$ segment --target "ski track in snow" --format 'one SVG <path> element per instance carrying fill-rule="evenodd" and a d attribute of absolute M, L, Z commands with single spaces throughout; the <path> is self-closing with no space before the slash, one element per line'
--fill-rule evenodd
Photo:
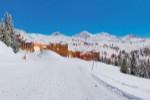
<path fill-rule="evenodd" d="M 96 81 L 98 82 L 105 87 L 116 94 L 120 95 L 118 96 L 123 96 L 127 98 L 127 99 L 134 100 L 140 100 L 141 98 L 136 97 L 132 95 L 126 93 L 117 88 L 112 86 L 109 84 L 108 84 L 96 76 L 97 75 L 91 74 L 92 76 L 95 80 Z"/>
<path fill-rule="evenodd" d="M 103 86 L 104 85 L 100 82 L 95 80 L 88 71 L 81 66 L 77 65 L 75 61 L 73 64 L 73 62 L 63 58 L 62 60 L 42 60 L 46 62 L 40 62 L 40 61 L 36 63 L 27 61 L 28 62 L 24 62 L 23 61 L 24 65 L 20 63 L 16 63 L 14 68 L 10 69 L 10 72 L 13 71 L 15 72 L 9 73 L 10 75 L 6 76 L 3 82 L 0 82 L 0 99 L 3 100 L 55 100 L 108 100 L 129 99 L 122 95 L 118 95 L 118 93 L 110 91 L 110 90 Z M 10 64 L 4 64 L 5 65 L 4 67 L 0 66 L 0 69 L 9 70 L 7 69 L 12 67 L 8 65 Z M 2 77 L 0 77 L 0 80 L 2 80 Z"/>

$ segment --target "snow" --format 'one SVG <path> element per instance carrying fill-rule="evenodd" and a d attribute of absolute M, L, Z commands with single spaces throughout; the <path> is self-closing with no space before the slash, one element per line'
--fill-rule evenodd
<path fill-rule="evenodd" d="M 126 74 L 120 73 L 119 68 L 114 66 L 100 63 L 96 62 L 95 61 L 94 69 L 91 73 L 95 78 L 100 80 L 102 81 L 109 86 L 110 86 L 123 92 L 123 94 L 129 96 L 130 94 L 130 97 L 134 96 L 138 98 L 145 99 L 150 99 L 150 86 L 149 88 L 150 81 L 149 79 L 145 79 L 133 76 Z M 87 68 L 90 72 L 91 70 L 91 66 L 87 66 L 92 64 L 90 62 L 89 65 L 86 61 L 85 63 L 80 63 L 87 67 L 84 68 Z"/>
<path fill-rule="evenodd" d="M 37 53 L 27 53 L 27 60 L 21 60 L 21 56 L 25 54 L 25 52 L 21 51 L 17 54 L 13 53 L 11 48 L 9 48 L 0 42 L 0 72 L 0 99 L 3 100 L 61 100 L 103 100 L 136 99 L 150 99 L 150 90 L 149 83 L 150 85 L 150 80 L 136 77 L 120 73 L 119 68 L 114 66 L 108 65 L 98 62 L 94 62 L 93 70 L 91 70 L 94 61 L 85 61 L 78 59 L 64 58 L 55 53 L 51 51 L 45 51 Z M 3 61 L 5 58 L 5 62 Z"/>
<path fill-rule="evenodd" d="M 15 55 L 11 47 L 7 47 L 5 44 L 0 41 L 0 57 L 1 55 L 0 63 L 2 63 L 3 61 L 3 63 L 8 61 L 13 62 L 14 60 L 18 60 L 19 58 L 15 56 Z"/>
<path fill-rule="evenodd" d="M 42 58 L 45 58 L 51 60 L 52 59 L 56 59 L 57 60 L 61 58 L 61 56 L 51 51 L 43 50 L 38 56 Z"/>
<path fill-rule="evenodd" d="M 150 39 L 146 38 L 141 38 L 133 35 L 129 35 L 122 37 L 118 37 L 110 34 L 106 32 L 97 33 L 95 34 L 91 34 L 91 33 L 87 31 L 83 31 L 75 35 L 70 37 L 68 36 L 66 36 L 59 32 L 55 32 L 50 35 L 44 35 L 36 33 L 27 33 L 24 31 L 20 30 L 16 30 L 16 34 L 18 34 L 20 33 L 24 40 L 29 41 L 35 42 L 43 44 L 58 43 L 67 43 L 68 45 L 68 49 L 74 51 L 86 51 L 84 52 L 92 51 L 96 51 L 101 53 L 105 51 L 107 51 L 107 57 L 110 57 L 112 53 L 117 54 L 119 53 L 117 52 L 111 48 L 112 44 L 114 47 L 119 47 L 119 51 L 122 50 L 124 50 L 129 53 L 133 50 L 137 50 L 142 49 L 146 47 L 150 47 Z M 108 48 L 104 48 L 103 46 L 104 44 L 108 45 Z M 85 42 L 89 43 L 87 44 L 89 45 L 84 45 Z M 76 44 L 75 46 L 72 44 Z"/>
<path fill-rule="evenodd" d="M 72 37 L 77 38 L 85 38 L 83 39 L 91 38 L 93 35 L 87 31 L 83 31 L 79 33 Z"/>
<path fill-rule="evenodd" d="M 65 36 L 61 33 L 59 32 L 55 32 L 50 35 L 54 36 Z"/>

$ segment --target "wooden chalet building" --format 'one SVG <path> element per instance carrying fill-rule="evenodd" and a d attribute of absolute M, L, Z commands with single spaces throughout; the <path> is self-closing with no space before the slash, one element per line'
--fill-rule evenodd
<path fill-rule="evenodd" d="M 88 60 L 95 60 L 95 61 L 99 60 L 100 54 L 99 52 L 92 52 L 94 51 L 89 52 L 85 52 L 85 53 L 78 51 L 72 52 L 74 51 L 68 50 L 68 44 L 66 43 L 52 43 L 48 45 L 38 43 L 34 42 L 36 43 L 32 42 L 28 42 L 20 38 L 20 33 L 18 36 L 17 34 L 17 39 L 20 44 L 20 48 L 25 51 L 28 52 L 32 53 L 33 52 L 39 52 L 43 50 L 51 50 L 59 54 L 64 57 L 81 58 L 79 59 Z"/>
<path fill-rule="evenodd" d="M 17 40 L 20 44 L 20 48 L 25 51 L 28 52 L 34 52 L 34 43 L 32 42 L 28 42 L 22 39 L 19 33 L 18 35 L 16 35 Z"/>
<path fill-rule="evenodd" d="M 100 53 L 99 52 L 95 52 L 91 51 L 89 52 L 81 53 L 80 58 L 85 60 L 89 60 L 87 61 L 92 60 L 98 61 L 100 57 Z"/>
<path fill-rule="evenodd" d="M 45 48 L 43 49 L 47 50 L 51 50 L 61 55 L 62 56 L 67 57 L 68 55 L 68 44 L 58 43 L 52 43 L 43 47 Z"/>

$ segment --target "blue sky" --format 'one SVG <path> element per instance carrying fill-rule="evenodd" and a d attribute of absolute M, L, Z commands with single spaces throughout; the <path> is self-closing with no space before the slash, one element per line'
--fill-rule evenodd
<path fill-rule="evenodd" d="M 58 31 L 62 32 L 63 34 L 70 35 L 81 32 L 81 31 L 86 30 L 93 33 L 104 32 L 102 31 L 119 36 L 123 36 L 130 33 L 143 37 L 150 37 L 150 0 L 1 0 L 0 3 L 0 15 L 1 19 L 3 17 L 5 12 L 8 11 L 12 15 L 15 27 L 21 29 L 22 29 L 28 32 L 42 33 L 49 34 L 53 32 Z"/>

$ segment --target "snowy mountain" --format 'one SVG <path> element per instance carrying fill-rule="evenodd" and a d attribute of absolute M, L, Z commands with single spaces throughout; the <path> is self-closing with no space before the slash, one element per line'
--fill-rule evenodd
<path fill-rule="evenodd" d="M 90 33 L 87 31 L 83 31 L 71 37 L 67 36 L 66 36 L 63 34 L 59 32 L 55 32 L 50 35 L 45 35 L 38 33 L 27 33 L 24 31 L 20 30 L 16 30 L 16 34 L 20 34 L 19 33 L 26 38 L 30 38 L 32 42 L 33 39 L 33 41 L 36 40 L 38 41 L 38 39 L 40 40 L 42 38 L 46 39 L 45 38 L 55 37 L 59 37 L 61 40 L 61 36 L 63 39 L 64 37 L 70 39 L 76 38 L 77 39 L 88 39 L 90 41 L 94 41 L 99 42 L 103 41 L 104 42 L 115 42 L 113 43 L 118 42 L 116 43 L 120 42 L 124 43 L 125 42 L 143 42 L 149 40 L 150 40 L 150 39 L 147 39 L 141 38 L 135 35 L 130 34 L 126 36 L 122 37 L 118 37 L 114 35 L 112 35 L 106 32 L 103 32 L 95 34 Z M 43 41 L 45 41 L 44 39 Z"/>
<path fill-rule="evenodd" d="M 108 34 L 110 33 L 105 32 L 101 32 L 101 33 L 96 34 L 96 36 L 99 35 L 97 36 L 108 37 L 115 37 L 115 36 Z"/>
<path fill-rule="evenodd" d="M 30 42 L 38 42 L 43 44 L 56 43 L 65 42 L 63 43 L 68 43 L 69 49 L 75 51 L 77 50 L 82 51 L 88 51 L 92 50 L 99 51 L 99 52 L 106 51 L 106 47 L 104 50 L 103 46 L 104 44 L 110 47 L 112 45 L 121 49 L 119 50 L 127 50 L 125 51 L 129 52 L 133 50 L 138 50 L 145 47 L 149 47 L 150 45 L 150 39 L 141 38 L 133 35 L 129 35 L 122 37 L 118 37 L 105 32 L 98 33 L 96 34 L 92 34 L 87 31 L 83 31 L 71 37 L 63 35 L 63 34 L 59 32 L 55 32 L 50 35 L 45 35 L 34 33 L 27 33 L 24 31 L 20 30 L 16 30 L 16 34 L 21 34 L 21 35 L 25 41 Z M 88 47 L 84 45 L 84 42 L 89 42 L 87 43 L 94 44 L 89 46 Z M 78 44 L 78 46 L 73 46 L 74 43 Z M 109 49 L 110 54 L 114 51 Z M 97 46 L 95 45 L 96 43 L 97 45 Z M 131 48 L 128 48 L 129 47 Z"/>
<path fill-rule="evenodd" d="M 129 39 L 136 38 L 140 38 L 138 36 L 131 34 L 124 36 L 124 38 L 131 38 Z"/>
<path fill-rule="evenodd" d="M 65 36 L 61 33 L 59 32 L 55 32 L 50 35 L 52 36 Z"/>
<path fill-rule="evenodd" d="M 131 34 L 130 34 L 128 35 L 127 35 L 123 37 L 121 37 L 121 40 L 124 42 L 141 42 L 145 39 L 143 39 L 135 35 Z"/>
<path fill-rule="evenodd" d="M 108 34 L 110 33 L 103 32 L 101 33 L 95 34 L 95 35 L 92 39 L 99 42 L 100 41 L 114 42 L 120 42 L 121 41 L 120 38 L 117 37 L 113 35 Z"/>
<path fill-rule="evenodd" d="M 36 42 L 44 44 L 55 43 L 59 43 L 61 41 L 67 41 L 68 39 L 68 37 L 59 32 L 55 32 L 50 35 L 45 35 L 38 33 L 26 33 L 25 31 L 21 30 L 15 30 L 16 35 L 17 34 L 20 34 L 24 41 L 25 40 L 27 42 Z"/>
<path fill-rule="evenodd" d="M 73 36 L 75 38 L 83 38 L 84 39 L 91 38 L 93 35 L 87 31 L 83 31 Z"/>

